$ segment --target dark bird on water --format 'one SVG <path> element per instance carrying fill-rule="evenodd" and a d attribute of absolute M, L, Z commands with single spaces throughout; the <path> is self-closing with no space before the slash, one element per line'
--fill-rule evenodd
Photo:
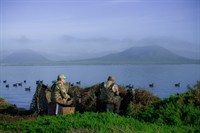
<path fill-rule="evenodd" d="M 25 91 L 31 91 L 31 87 L 30 86 L 27 88 L 25 88 Z"/>
<path fill-rule="evenodd" d="M 6 88 L 9 88 L 9 84 L 8 85 L 7 83 Z"/>
<path fill-rule="evenodd" d="M 154 83 L 150 83 L 152 84 L 149 84 L 149 87 L 154 87 Z"/>
<path fill-rule="evenodd" d="M 176 83 L 174 86 L 176 87 L 180 87 L 180 83 Z"/>

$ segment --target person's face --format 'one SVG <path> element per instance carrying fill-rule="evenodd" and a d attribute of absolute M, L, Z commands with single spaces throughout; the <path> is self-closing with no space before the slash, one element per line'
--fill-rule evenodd
<path fill-rule="evenodd" d="M 65 79 L 61 79 L 61 82 L 64 83 L 65 83 Z"/>
<path fill-rule="evenodd" d="M 114 80 L 110 80 L 108 81 L 114 83 Z"/>

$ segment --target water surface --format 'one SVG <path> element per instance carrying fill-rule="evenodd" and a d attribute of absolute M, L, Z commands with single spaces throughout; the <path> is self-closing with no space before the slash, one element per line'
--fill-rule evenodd
<path fill-rule="evenodd" d="M 132 84 L 136 88 L 144 88 L 150 91 L 161 98 L 169 97 L 170 95 L 187 91 L 187 85 L 193 86 L 197 80 L 200 80 L 200 65 L 194 64 L 182 65 L 82 65 L 60 66 L 0 66 L 0 97 L 6 98 L 10 103 L 15 104 L 19 107 L 23 107 L 29 110 L 30 103 L 35 92 L 36 86 L 36 80 L 43 80 L 44 84 L 52 85 L 52 81 L 56 79 L 58 74 L 62 73 L 66 75 L 68 82 L 76 83 L 77 81 L 81 81 L 81 86 L 85 87 L 89 86 L 105 81 L 109 75 L 115 75 L 117 84 L 125 85 Z M 23 83 L 22 87 L 13 87 L 13 84 L 22 82 L 25 80 L 28 82 Z M 26 88 L 30 86 L 32 91 L 25 91 L 25 87 Z M 149 87 L 149 83 L 154 83 L 154 88 Z M 176 83 L 180 83 L 180 87 L 175 87 L 174 84 Z M 9 88 L 4 87 L 6 84 L 9 84 Z M 2 82 L 7 79 L 7 83 Z"/>

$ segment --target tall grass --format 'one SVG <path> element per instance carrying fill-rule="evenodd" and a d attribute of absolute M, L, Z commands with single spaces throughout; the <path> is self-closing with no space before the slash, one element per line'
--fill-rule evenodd
<path fill-rule="evenodd" d="M 72 132 L 84 132 L 113 133 L 129 133 L 138 132 L 153 133 L 157 132 L 161 133 L 174 132 L 193 132 L 196 130 L 192 127 L 188 126 L 171 126 L 160 124 L 155 124 L 151 123 L 141 122 L 130 117 L 121 116 L 116 114 L 110 113 L 100 113 L 86 112 L 82 114 L 78 113 L 71 115 L 50 116 L 42 117 L 32 121 L 24 121 L 20 122 L 4 123 L 0 122 L 0 131 L 5 132 L 15 132 L 19 133 L 28 132 L 57 132 L 61 133 Z"/>

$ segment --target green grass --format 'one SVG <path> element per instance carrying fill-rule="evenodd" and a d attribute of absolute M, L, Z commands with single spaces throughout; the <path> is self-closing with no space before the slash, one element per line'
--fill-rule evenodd
<path fill-rule="evenodd" d="M 0 98 L 0 102 L 1 102 L 5 100 L 4 98 Z"/>
<path fill-rule="evenodd" d="M 7 123 L 0 122 L 0 132 L 18 132 L 23 133 L 28 132 L 32 133 L 41 132 L 57 132 L 61 133 L 72 132 L 88 132 L 109 133 L 131 133 L 135 132 L 140 133 L 153 133 L 157 132 L 161 133 L 182 132 L 194 132 L 198 130 L 197 127 L 187 126 L 172 126 L 160 124 L 156 124 L 148 123 L 141 122 L 130 117 L 121 116 L 116 114 L 110 113 L 103 113 L 85 112 L 84 114 L 76 113 L 71 115 L 49 116 L 41 117 L 32 121 L 25 121 L 27 120 L 22 121 Z"/>

